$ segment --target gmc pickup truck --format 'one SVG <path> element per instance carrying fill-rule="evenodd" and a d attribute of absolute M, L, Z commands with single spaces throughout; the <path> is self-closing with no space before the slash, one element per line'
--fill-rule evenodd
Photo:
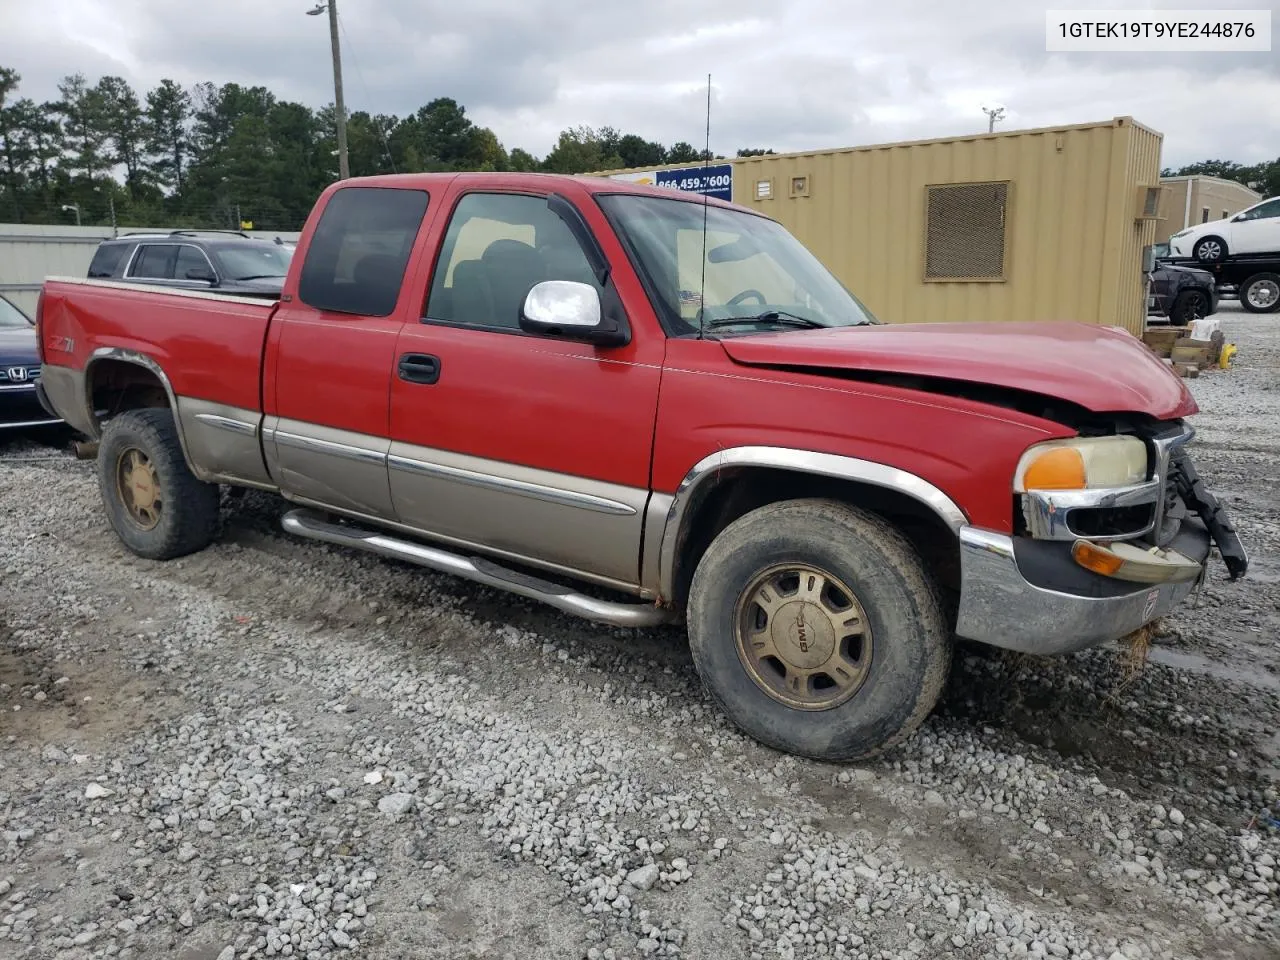
<path fill-rule="evenodd" d="M 202 549 L 217 535 L 221 484 L 271 491 L 291 502 L 282 526 L 299 536 L 394 557 L 507 590 L 596 621 L 632 628 L 683 621 L 702 682 L 735 724 L 771 747 L 824 760 L 863 759 L 905 739 L 936 705 L 957 637 L 1032 654 L 1060 654 L 1120 639 L 1169 612 L 1203 579 L 1214 541 L 1233 579 L 1249 562 L 1228 518 L 1198 476 L 1186 450 L 1195 403 L 1182 382 L 1128 332 L 1079 324 L 882 324 L 778 222 L 733 204 L 613 180 L 528 174 L 428 174 L 349 179 L 326 188 L 309 218 L 277 301 L 84 278 L 49 279 L 40 298 L 41 396 L 53 412 L 98 442 L 97 471 L 108 520 L 129 551 L 161 561 Z"/>

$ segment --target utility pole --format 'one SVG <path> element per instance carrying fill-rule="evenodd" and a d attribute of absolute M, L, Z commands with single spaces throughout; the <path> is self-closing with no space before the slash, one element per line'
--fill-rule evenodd
<path fill-rule="evenodd" d="M 339 179 L 347 179 L 350 175 L 348 157 L 346 123 L 341 66 L 338 14 L 336 8 L 336 0 L 318 3 L 313 10 L 307 11 L 308 15 L 319 15 L 327 10 L 329 22 L 335 93 L 335 114 L 339 161 Z"/>
<path fill-rule="evenodd" d="M 989 122 L 989 127 L 988 132 L 992 134 L 996 122 L 1004 119 L 1005 115 L 1005 108 L 1001 106 L 992 108 L 982 107 L 983 112 L 988 116 Z"/>

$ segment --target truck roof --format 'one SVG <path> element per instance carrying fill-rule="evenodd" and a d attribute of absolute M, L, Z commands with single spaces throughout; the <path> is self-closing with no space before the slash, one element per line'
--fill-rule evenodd
<path fill-rule="evenodd" d="M 403 189 L 425 189 L 440 188 L 457 179 L 464 185 L 471 184 L 505 188 L 541 190 L 554 189 L 556 185 L 575 184 L 594 194 L 624 194 L 643 195 L 701 203 L 704 198 L 701 194 L 642 184 L 600 176 L 559 174 L 534 172 L 439 172 L 423 173 L 390 174 L 350 178 L 335 185 L 336 187 L 365 186 L 387 187 Z M 752 208 L 706 196 L 709 205 L 760 215 L 759 211 Z"/>

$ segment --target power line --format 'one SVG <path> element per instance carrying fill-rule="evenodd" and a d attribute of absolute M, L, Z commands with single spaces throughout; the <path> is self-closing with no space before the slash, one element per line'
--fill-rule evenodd
<path fill-rule="evenodd" d="M 338 20 L 341 31 L 349 52 L 352 63 L 355 68 L 359 80 L 366 97 L 366 103 L 372 103 L 373 99 L 354 51 L 354 45 L 350 42 L 349 34 L 346 30 L 344 19 L 339 15 Z M 370 118 L 378 132 L 382 141 L 386 158 L 391 167 L 393 173 L 398 173 L 390 148 L 389 142 L 381 124 L 377 122 L 376 115 L 370 113 Z"/>

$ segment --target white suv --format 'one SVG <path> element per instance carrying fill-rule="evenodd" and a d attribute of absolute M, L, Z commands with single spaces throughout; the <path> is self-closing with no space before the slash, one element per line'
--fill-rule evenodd
<path fill-rule="evenodd" d="M 1178 258 L 1193 257 L 1204 264 L 1218 262 L 1231 255 L 1274 253 L 1280 256 L 1280 197 L 1262 201 L 1230 218 L 1203 223 L 1174 234 L 1170 239 L 1171 255 Z"/>

